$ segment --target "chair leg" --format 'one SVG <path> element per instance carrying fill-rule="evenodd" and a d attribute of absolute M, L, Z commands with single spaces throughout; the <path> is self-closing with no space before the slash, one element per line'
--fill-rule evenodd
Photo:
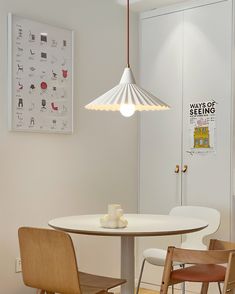
<path fill-rule="evenodd" d="M 139 292 L 141 282 L 144 268 L 146 259 L 144 259 L 142 263 L 140 274 L 137 287 L 136 292 L 136 294 L 140 293 Z"/>
<path fill-rule="evenodd" d="M 201 292 L 201 294 L 207 294 L 208 293 L 209 283 L 205 282 L 206 283 L 202 283 Z"/>
<path fill-rule="evenodd" d="M 220 294 L 222 294 L 222 292 L 220 282 L 218 282 L 218 286 Z"/>
<path fill-rule="evenodd" d="M 181 286 L 182 288 L 182 294 L 185 294 L 186 288 L 185 289 L 186 285 L 184 281 L 181 285 L 183 286 Z M 185 268 L 185 264 L 181 264 L 180 267 L 184 269 Z"/>
<path fill-rule="evenodd" d="M 168 292 L 168 284 L 163 281 L 161 285 L 160 292 L 160 294 L 167 294 Z"/>
<path fill-rule="evenodd" d="M 174 294 L 174 285 L 172 285 L 172 294 Z"/>

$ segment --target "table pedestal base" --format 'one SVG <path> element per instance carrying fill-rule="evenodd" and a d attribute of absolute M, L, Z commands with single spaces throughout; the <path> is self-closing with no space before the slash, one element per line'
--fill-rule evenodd
<path fill-rule="evenodd" d="M 128 281 L 122 286 L 121 287 L 121 294 L 134 294 L 135 288 L 135 254 L 134 241 L 134 237 L 130 236 L 122 236 L 121 239 L 121 278 L 125 279 Z"/>

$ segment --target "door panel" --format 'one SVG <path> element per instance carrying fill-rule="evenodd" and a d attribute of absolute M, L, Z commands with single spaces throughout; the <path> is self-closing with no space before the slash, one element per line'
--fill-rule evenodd
<path fill-rule="evenodd" d="M 154 18 L 143 20 L 141 26 L 142 33 L 141 38 L 141 85 L 171 106 L 171 110 L 160 112 L 150 112 L 141 114 L 140 129 L 140 186 L 139 209 L 141 213 L 168 214 L 171 208 L 181 203 L 181 173 L 175 174 L 175 166 L 181 164 L 182 112 L 182 38 L 183 29 L 182 24 L 183 14 L 180 12 L 170 15 L 165 15 Z M 142 252 L 145 248 L 154 247 L 165 247 L 172 242 L 172 238 L 161 238 L 147 238 L 139 240 L 138 245 L 138 252 L 139 262 L 137 268 L 139 270 L 142 259 Z M 145 282 L 158 283 L 161 275 L 157 275 L 157 271 L 156 267 L 147 266 L 145 272 L 143 279 Z M 179 243 L 179 237 L 174 237 L 175 244 Z"/>
<path fill-rule="evenodd" d="M 230 235 L 230 144 L 231 129 L 230 124 L 231 119 L 230 115 L 231 109 L 231 70 L 232 62 L 231 58 L 232 12 L 231 0 L 196 8 L 184 12 L 184 68 L 183 75 L 184 79 L 183 86 L 183 127 L 183 164 L 188 165 L 188 171 L 183 176 L 182 180 L 183 186 L 182 185 L 183 204 L 188 205 L 199 205 L 217 208 L 222 214 L 222 221 L 220 229 L 217 236 L 224 239 L 229 239 Z M 217 113 L 215 138 L 216 142 L 216 154 L 197 154 L 191 155 L 187 152 L 190 148 L 189 113 L 189 104 L 192 103 L 212 101 L 211 100 L 217 101 L 216 108 Z"/>
<path fill-rule="evenodd" d="M 171 109 L 166 111 L 152 112 L 141 113 L 140 132 L 140 213 L 168 213 L 171 208 L 181 202 L 181 175 L 174 172 L 176 164 L 180 165 L 181 157 L 182 97 L 182 31 L 183 33 L 182 23 L 183 13 L 176 13 L 172 15 L 165 15 L 150 19 L 143 20 L 142 24 L 141 57 L 141 85 L 145 88 L 170 105 Z"/>

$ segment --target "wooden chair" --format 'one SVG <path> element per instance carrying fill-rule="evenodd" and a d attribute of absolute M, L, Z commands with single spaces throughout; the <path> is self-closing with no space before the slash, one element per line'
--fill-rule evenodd
<path fill-rule="evenodd" d="M 78 269 L 73 243 L 71 237 L 65 232 L 47 229 L 23 227 L 18 230 L 22 267 L 22 271 L 24 284 L 33 288 L 40 289 L 40 293 L 55 294 L 55 293 L 68 294 L 85 294 L 108 293 L 108 290 L 125 283 L 126 280 L 100 276 L 79 272 Z"/>
<path fill-rule="evenodd" d="M 184 282 L 202 282 L 201 294 L 206 294 L 208 291 L 209 282 L 224 282 L 222 294 L 228 293 L 235 289 L 235 243 L 233 243 L 217 240 L 211 240 L 210 243 L 209 250 L 191 250 L 172 247 L 168 247 L 168 250 L 165 264 L 160 293 L 163 294 L 167 294 L 168 288 L 171 285 Z M 175 262 L 185 264 L 190 264 L 192 265 L 182 269 L 173 270 L 173 263 Z M 221 264 L 227 264 L 227 267 L 226 267 Z"/>
<path fill-rule="evenodd" d="M 220 212 L 215 209 L 206 207 L 194 206 L 178 206 L 171 209 L 169 215 L 191 217 L 205 220 L 209 224 L 206 228 L 200 231 L 184 235 L 184 240 L 181 244 L 181 248 L 202 250 L 200 249 L 207 249 L 207 246 L 203 243 L 203 239 L 207 236 L 212 234 L 216 232 L 220 225 Z M 143 253 L 143 257 L 144 257 L 141 268 L 138 282 L 136 294 L 140 293 L 139 292 L 141 282 L 145 264 L 147 262 L 155 266 L 164 266 L 167 253 L 167 250 L 162 249 L 158 248 L 148 248 Z M 182 293 L 185 293 L 184 285 Z"/>

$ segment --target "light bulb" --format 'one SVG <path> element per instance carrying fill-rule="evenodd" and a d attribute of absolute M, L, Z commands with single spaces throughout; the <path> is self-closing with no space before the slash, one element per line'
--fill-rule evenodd
<path fill-rule="evenodd" d="M 135 105 L 131 104 L 122 104 L 120 107 L 120 113 L 125 117 L 130 117 L 134 114 L 136 109 L 135 110 Z"/>

